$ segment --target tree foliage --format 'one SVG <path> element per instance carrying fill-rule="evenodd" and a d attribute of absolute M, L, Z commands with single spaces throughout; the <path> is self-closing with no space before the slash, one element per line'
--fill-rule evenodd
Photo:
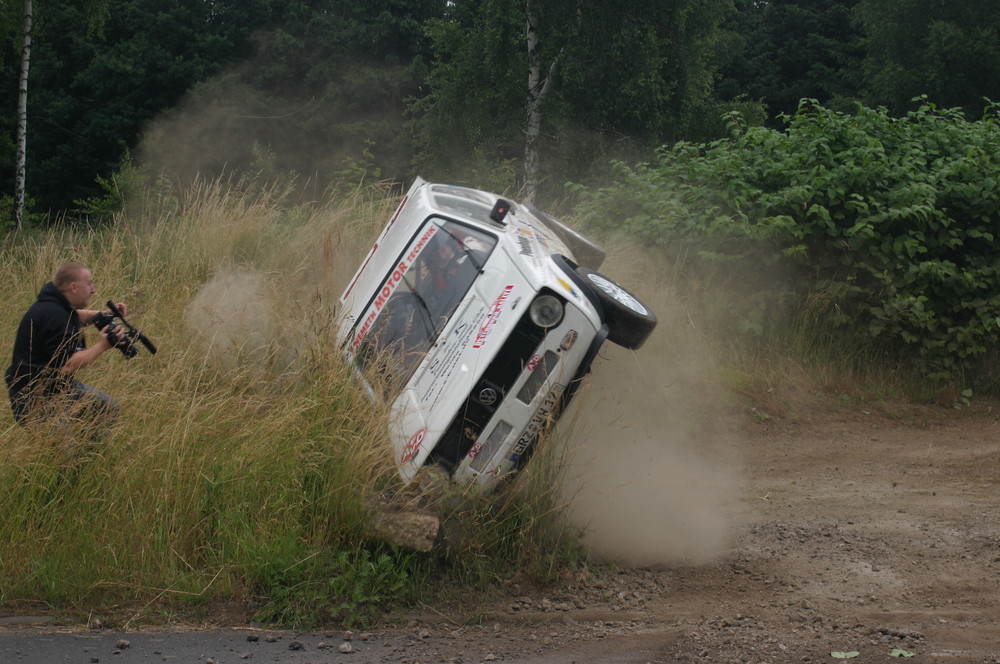
<path fill-rule="evenodd" d="M 510 183 L 515 161 L 523 156 L 519 138 L 526 108 L 527 58 L 524 45 L 524 27 L 526 19 L 521 0 L 468 0 L 449 4 L 442 17 L 431 19 L 425 26 L 433 55 L 432 65 L 427 80 L 427 94 L 412 101 L 414 119 L 411 127 L 418 150 L 415 156 L 415 169 L 430 176 L 458 183 L 483 182 L 485 187 L 491 180 L 490 173 L 501 173 L 499 180 Z M 547 25 L 543 25 L 541 41 L 544 59 L 551 57 L 549 50 L 552 40 L 546 38 Z M 572 7 L 572 2 L 557 2 L 565 7 Z"/>
<path fill-rule="evenodd" d="M 708 144 L 680 143 L 659 153 L 658 162 L 633 168 L 620 165 L 616 185 L 582 195 L 580 211 L 595 227 L 623 232 L 667 252 L 692 285 L 723 281 L 737 292 L 734 323 L 744 334 L 774 335 L 793 318 L 811 317 L 819 328 L 833 329 L 846 342 L 872 344 L 918 363 L 928 375 L 959 375 L 1000 341 L 1000 152 L 1000 126 L 994 106 L 983 120 L 969 123 L 957 109 L 941 110 L 928 103 L 896 120 L 885 109 L 860 109 L 852 116 L 805 101 L 783 131 L 743 125 L 737 115 L 732 118 L 733 137 Z"/>
<path fill-rule="evenodd" d="M 193 0 L 165 4 L 154 0 L 129 0 L 114 7 L 96 30 L 92 8 L 85 3 L 58 1 L 41 3 L 36 14 L 36 36 L 32 57 L 30 132 L 28 156 L 30 180 L 44 196 L 44 208 L 62 211 L 71 207 L 72 201 L 93 192 L 97 175 L 110 174 L 137 140 L 143 126 L 161 110 L 175 104 L 194 80 L 214 71 L 240 53 L 224 24 L 225 3 L 206 3 Z M 14 163 L 4 155 L 0 162 L 0 180 L 7 182 Z M 2 114 L 4 135 L 13 132 L 12 116 Z M 9 74 L 3 71 L 3 84 L 8 87 Z"/>
<path fill-rule="evenodd" d="M 152 126 L 153 132 L 140 153 L 171 174 L 217 173 L 224 168 L 258 168 L 263 160 L 274 172 L 295 170 L 331 179 L 345 169 L 399 174 L 409 161 L 403 134 L 405 97 L 414 94 L 426 74 L 420 59 L 423 21 L 442 4 L 434 0 L 392 0 L 333 3 L 313 0 L 181 1 L 124 0 L 107 13 L 101 30 L 93 31 L 79 2 L 51 0 L 40 15 L 33 64 L 33 114 L 29 158 L 33 191 L 46 210 L 65 210 L 98 191 L 97 178 L 109 178 Z M 13 111 L 0 113 L 0 182 L 13 181 Z M 0 85 L 15 90 L 10 66 L 0 71 Z"/>
<path fill-rule="evenodd" d="M 684 137 L 695 138 L 703 128 L 704 116 L 709 106 L 714 106 L 712 56 L 717 46 L 720 25 L 732 8 L 732 0 L 645 0 L 632 4 L 626 12 L 616 3 L 599 3 L 600 11 L 586 12 L 581 37 L 573 42 L 562 83 L 563 115 L 570 123 L 629 138 L 641 145 L 657 145 Z"/>
<path fill-rule="evenodd" d="M 242 168 L 277 177 L 298 173 L 319 184 L 364 177 L 409 180 L 414 174 L 502 190 L 522 184 L 526 140 L 534 141 L 534 124 L 528 125 L 527 0 L 179 0 L 171 4 L 156 0 L 47 0 L 39 6 L 32 66 L 28 193 L 39 210 L 63 211 L 99 193 L 130 153 L 173 178 Z M 712 140 L 725 135 L 724 113 L 737 108 L 751 125 L 767 122 L 766 112 L 793 114 L 801 97 L 815 98 L 830 109 L 848 110 L 857 98 L 897 115 L 913 108 L 910 99 L 922 94 L 941 107 L 961 106 L 974 118 L 1000 93 L 1000 10 L 993 0 L 956 0 L 943 4 L 909 0 L 638 0 L 627 7 L 608 1 L 550 0 L 531 3 L 538 39 L 538 60 L 550 86 L 542 104 L 537 144 L 543 197 L 563 198 L 565 180 L 601 182 L 609 160 L 648 161 L 657 145 Z M 16 93 L 17 2 L 0 4 L 0 89 Z M 14 191 L 15 108 L 0 108 L 0 192 Z M 103 29 L 92 29 L 96 7 Z"/>
<path fill-rule="evenodd" d="M 866 40 L 865 76 L 868 104 L 884 105 L 897 115 L 912 107 L 911 100 L 925 94 L 938 105 L 963 108 L 972 117 L 978 117 L 990 99 L 1000 99 L 1000 3 L 983 0 L 949 0 L 945 2 L 928 2 L 924 0 L 859 0 L 858 15 Z"/>
<path fill-rule="evenodd" d="M 624 12 L 618 3 L 560 0 L 534 4 L 543 62 L 551 62 L 557 52 L 566 49 L 544 111 L 540 145 L 550 182 L 560 185 L 564 177 L 581 177 L 612 155 L 633 157 L 660 143 L 699 129 L 708 108 L 712 106 L 710 56 L 716 29 L 731 0 L 680 0 L 635 2 Z M 417 144 L 423 148 L 418 163 L 421 168 L 447 179 L 475 178 L 491 170 L 514 176 L 523 151 L 528 68 L 524 31 L 524 0 L 476 0 L 451 3 L 445 16 L 428 24 L 435 58 L 428 81 L 428 94 L 414 106 Z"/>
<path fill-rule="evenodd" d="M 717 55 L 720 77 L 716 91 L 721 99 L 735 99 L 742 96 L 764 101 L 773 117 L 794 113 L 801 98 L 814 98 L 831 105 L 861 98 L 861 61 L 864 54 L 862 37 L 854 22 L 854 11 L 858 0 L 737 0 L 737 11 L 724 23 L 725 37 Z"/>

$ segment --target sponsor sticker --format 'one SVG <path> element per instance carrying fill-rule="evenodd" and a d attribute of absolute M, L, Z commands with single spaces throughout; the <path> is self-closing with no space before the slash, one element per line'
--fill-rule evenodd
<path fill-rule="evenodd" d="M 520 255 L 530 257 L 534 256 L 533 248 L 531 239 L 534 235 L 531 231 L 524 229 L 518 229 L 517 239 Z"/>
<path fill-rule="evenodd" d="M 438 346 L 430 351 L 432 355 L 427 369 L 419 379 L 420 401 L 425 407 L 433 408 L 444 393 L 452 378 L 461 365 L 463 354 L 474 338 L 480 322 L 485 314 L 486 307 L 474 300 L 470 300 L 456 317 L 458 321 L 452 331 L 440 341 Z"/>
<path fill-rule="evenodd" d="M 490 307 L 485 320 L 478 331 L 473 348 L 478 349 L 483 346 L 502 312 L 514 286 L 512 285 L 507 285 Z"/>
<path fill-rule="evenodd" d="M 437 230 L 437 226 L 431 225 L 417 241 L 395 267 L 383 284 L 377 294 L 369 312 L 355 334 L 352 344 L 354 350 L 364 339 L 381 310 L 403 280 L 404 276 L 428 241 Z"/>
<path fill-rule="evenodd" d="M 571 294 L 575 297 L 579 297 L 579 294 L 572 284 L 562 279 L 557 277 L 558 283 L 562 286 Z"/>
<path fill-rule="evenodd" d="M 426 436 L 426 427 L 421 427 L 411 438 L 406 445 L 400 458 L 399 464 L 404 464 L 412 460 L 418 452 L 422 443 Z"/>

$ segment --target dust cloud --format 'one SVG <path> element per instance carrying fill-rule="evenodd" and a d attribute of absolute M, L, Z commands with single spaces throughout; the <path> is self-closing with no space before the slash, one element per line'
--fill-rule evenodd
<path fill-rule="evenodd" d="M 265 378 L 302 370 L 304 356 L 311 357 L 334 344 L 332 322 L 340 292 L 361 256 L 361 240 L 351 234 L 362 236 L 350 224 L 340 223 L 340 212 L 322 210 L 301 227 L 290 231 L 258 258 L 255 264 L 221 264 L 207 281 L 199 287 L 186 311 L 186 328 L 194 346 L 204 353 L 206 365 L 225 373 L 236 371 L 249 372 Z"/>
<path fill-rule="evenodd" d="M 352 92 L 368 91 L 368 97 L 355 99 L 339 95 L 319 95 L 282 84 L 259 82 L 259 70 L 269 65 L 257 56 L 192 87 L 175 106 L 156 117 L 146 127 L 137 150 L 137 164 L 160 185 L 167 182 L 182 192 L 194 180 L 241 177 L 267 182 L 295 182 L 295 202 L 321 201 L 328 188 L 343 184 L 349 188 L 363 174 L 368 178 L 392 180 L 405 174 L 411 151 L 404 136 L 405 118 L 398 102 L 381 100 L 384 91 L 377 91 L 372 98 L 371 85 Z"/>
<path fill-rule="evenodd" d="M 638 293 L 659 317 L 658 327 L 643 347 L 633 352 L 607 343 L 594 364 L 592 374 L 558 427 L 553 442 L 564 446 L 562 499 L 569 505 L 569 520 L 585 531 L 584 542 L 596 556 L 628 565 L 645 566 L 710 563 L 726 553 L 735 525 L 735 510 L 740 493 L 740 463 L 737 430 L 729 420 L 723 394 L 713 386 L 712 359 L 685 318 L 681 303 L 664 284 L 656 284 L 656 260 L 644 266 L 642 260 L 616 267 L 610 259 L 601 270 Z M 625 250 L 626 260 L 641 255 L 635 250 Z"/>
<path fill-rule="evenodd" d="M 241 365 L 254 366 L 267 366 L 273 361 L 273 325 L 270 302 L 267 294 L 268 284 L 265 274 L 245 267 L 232 267 L 218 270 L 211 280 L 200 288 L 187 311 L 187 325 L 196 342 L 207 350 L 207 361 L 218 369 L 230 372 Z"/>
<path fill-rule="evenodd" d="M 223 371 L 247 371 L 273 375 L 295 369 L 300 354 L 331 343 L 330 321 L 339 293 L 370 244 L 368 220 L 354 218 L 368 208 L 359 209 L 353 184 L 338 190 L 336 177 L 359 151 L 359 146 L 343 141 L 336 128 L 349 125 L 359 112 L 370 118 L 390 111 L 366 107 L 352 115 L 341 106 L 286 90 L 260 88 L 248 82 L 263 63 L 250 59 L 194 87 L 173 107 L 147 125 L 137 149 L 137 168 L 156 182 L 158 197 L 171 190 L 197 212 L 204 205 L 205 224 L 218 223 L 213 213 L 222 208 L 227 215 L 240 215 L 243 226 L 254 225 L 271 239 L 254 248 L 255 258 L 233 267 L 232 256 L 221 256 L 213 276 L 200 287 L 186 313 L 187 330 L 199 350 L 205 350 L 205 365 Z M 235 210 L 226 208 L 227 201 L 212 199 L 210 182 L 223 182 L 220 192 L 232 191 Z M 242 188 L 251 186 L 265 193 L 256 203 L 241 199 Z M 286 217 L 268 206 L 278 199 L 286 209 L 302 204 L 302 208 Z M 306 127 L 296 121 L 307 112 L 325 120 Z M 392 185 L 372 182 L 367 186 L 373 196 Z M 309 218 L 303 223 L 299 217 L 309 209 Z M 378 229 L 385 221 L 379 212 Z"/>

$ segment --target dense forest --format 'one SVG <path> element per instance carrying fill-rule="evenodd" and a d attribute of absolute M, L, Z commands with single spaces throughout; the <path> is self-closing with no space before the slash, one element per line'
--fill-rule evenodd
<path fill-rule="evenodd" d="M 172 0 L 12 0 L 0 6 L 0 208 L 4 225 L 11 222 L 16 177 L 19 80 L 24 70 L 25 14 L 31 12 L 30 68 L 27 72 L 25 169 L 28 219 L 36 223 L 93 213 L 112 176 L 136 163 L 174 181 L 198 174 L 213 176 L 225 170 L 296 176 L 320 191 L 332 182 L 383 179 L 405 181 L 415 175 L 561 199 L 566 181 L 601 183 L 612 159 L 635 163 L 678 141 L 709 141 L 727 135 L 725 115 L 735 109 L 749 125 L 778 127 L 804 97 L 849 114 L 859 107 L 884 107 L 895 116 L 914 109 L 918 95 L 940 108 L 960 108 L 970 120 L 980 117 L 989 100 L 1000 97 L 1000 5 L 988 0 L 637 0 L 624 11 L 619 3 L 573 0 Z"/>

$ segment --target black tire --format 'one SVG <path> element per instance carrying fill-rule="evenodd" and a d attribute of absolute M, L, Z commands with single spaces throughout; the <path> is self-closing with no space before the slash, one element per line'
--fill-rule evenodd
<path fill-rule="evenodd" d="M 600 267 L 606 256 L 606 252 L 600 245 L 548 214 L 529 203 L 523 205 L 535 216 L 539 219 L 561 240 L 565 243 L 572 253 L 576 263 L 584 267 L 595 270 Z"/>
<path fill-rule="evenodd" d="M 605 320 L 609 328 L 608 339 L 618 345 L 631 349 L 639 349 L 657 325 L 657 318 L 651 310 L 633 294 L 602 274 L 581 266 L 576 270 L 586 285 L 601 303 Z"/>

